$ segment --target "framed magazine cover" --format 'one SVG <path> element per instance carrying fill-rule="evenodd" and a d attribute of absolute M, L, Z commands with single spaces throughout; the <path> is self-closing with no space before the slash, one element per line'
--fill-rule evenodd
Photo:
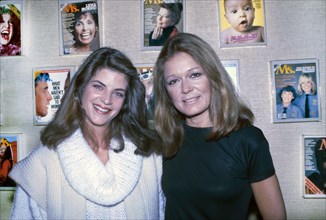
<path fill-rule="evenodd" d="M 70 81 L 74 73 L 74 66 L 63 66 L 61 67 L 39 67 L 33 68 L 33 101 L 34 125 L 45 125 L 49 123 L 52 119 L 57 110 L 61 104 L 61 100 L 67 88 L 69 87 Z"/>
<path fill-rule="evenodd" d="M 326 135 L 322 136 L 313 136 L 303 135 L 303 176 L 303 198 L 326 198 Z"/>
<path fill-rule="evenodd" d="M 19 0 L 13 1 L 0 1 L 0 33 L 1 31 L 0 40 L 0 57 L 17 56 L 22 56 L 22 47 L 23 41 L 22 43 L 23 35 L 23 1 Z"/>
<path fill-rule="evenodd" d="M 88 54 L 97 49 L 100 48 L 100 41 L 101 27 L 102 29 L 100 18 L 100 6 L 97 0 L 59 0 L 59 16 L 60 38 L 60 55 L 67 55 Z"/>
<path fill-rule="evenodd" d="M 233 60 L 221 60 L 222 64 L 228 73 L 232 80 L 234 84 L 234 85 L 238 91 L 240 91 L 239 82 L 239 60 L 235 60 L 237 59 Z"/>
<path fill-rule="evenodd" d="M 235 1 L 229 1 L 217 0 L 219 8 L 219 28 L 220 46 L 221 48 L 230 47 L 256 46 L 267 45 L 266 32 L 266 27 L 264 7 L 264 0 Z M 243 13 L 247 16 L 242 16 Z"/>
<path fill-rule="evenodd" d="M 317 59 L 303 59 L 301 60 L 279 60 L 271 61 L 272 82 L 273 106 L 274 113 L 273 114 L 273 122 L 277 123 L 288 122 L 296 122 L 319 121 L 321 120 L 321 113 L 319 85 L 319 67 Z"/>
<path fill-rule="evenodd" d="M 146 100 L 148 115 L 150 120 L 153 120 L 154 112 L 154 101 L 153 82 L 153 73 L 154 65 L 152 64 L 135 64 L 136 68 L 138 72 L 138 75 L 140 79 L 144 85 L 146 90 Z"/>
<path fill-rule="evenodd" d="M 23 158 L 22 156 L 22 152 L 24 148 L 22 144 L 22 133 L 14 133 L 0 132 L 0 190 L 12 190 L 16 185 L 14 181 L 10 178 L 9 178 L 8 174 L 16 163 Z"/>
<path fill-rule="evenodd" d="M 141 42 L 142 50 L 160 50 L 163 45 L 167 39 L 177 34 L 185 31 L 185 0 L 141 0 L 141 9 L 142 27 Z"/>

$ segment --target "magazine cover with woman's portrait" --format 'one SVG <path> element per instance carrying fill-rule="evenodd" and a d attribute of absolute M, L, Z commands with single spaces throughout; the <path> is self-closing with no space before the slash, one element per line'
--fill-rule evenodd
<path fill-rule="evenodd" d="M 146 0 L 141 0 L 142 4 L 141 10 L 142 16 L 142 50 L 160 50 L 163 45 L 166 41 L 168 39 L 175 36 L 179 33 L 184 32 L 185 28 L 185 13 L 184 15 L 185 7 L 185 0 Z"/>
<path fill-rule="evenodd" d="M 60 55 L 65 55 L 88 54 L 99 48 L 100 48 L 99 15 L 99 6 L 97 0 L 81 1 L 65 1 L 61 0 L 59 3 L 59 11 L 61 39 L 60 43 L 61 47 Z"/>
<path fill-rule="evenodd" d="M 266 45 L 267 41 L 266 36 L 266 30 L 264 8 L 264 0 L 218 0 L 219 10 L 219 20 L 220 26 L 219 25 L 220 47 L 232 47 L 255 46 Z"/>
<path fill-rule="evenodd" d="M 271 61 L 271 67 L 273 83 L 273 91 L 274 93 L 273 100 L 274 107 L 273 122 L 295 122 L 318 121 L 321 119 L 321 114 L 319 84 L 319 74 L 318 59 L 305 59 L 303 60 L 293 60 Z"/>
<path fill-rule="evenodd" d="M 22 1 L 0 1 L 0 57 L 11 56 L 20 56 L 22 53 L 22 14 Z"/>

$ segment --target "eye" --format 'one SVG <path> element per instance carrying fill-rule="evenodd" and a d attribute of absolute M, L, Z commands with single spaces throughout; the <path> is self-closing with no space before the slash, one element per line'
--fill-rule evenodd
<path fill-rule="evenodd" d="M 120 98 L 124 98 L 125 97 L 125 93 L 124 92 L 116 91 L 113 93 L 116 97 Z"/>
<path fill-rule="evenodd" d="M 171 86 L 172 85 L 176 84 L 178 81 L 178 79 L 172 79 L 168 81 L 167 80 L 167 85 Z"/>
<path fill-rule="evenodd" d="M 102 85 L 97 84 L 93 84 L 93 88 L 94 88 L 99 91 L 102 91 L 104 89 Z"/>
<path fill-rule="evenodd" d="M 202 74 L 198 72 L 194 72 L 196 73 L 192 73 L 190 77 L 191 78 L 197 78 L 201 76 Z"/>
<path fill-rule="evenodd" d="M 245 6 L 245 11 L 250 11 L 251 9 L 250 5 L 249 7 L 248 5 L 246 8 Z"/>
<path fill-rule="evenodd" d="M 236 12 L 237 14 L 237 10 L 232 10 L 231 13 L 235 14 Z"/>
<path fill-rule="evenodd" d="M 93 24 L 93 21 L 92 20 L 88 20 L 87 24 L 88 23 L 89 24 Z"/>

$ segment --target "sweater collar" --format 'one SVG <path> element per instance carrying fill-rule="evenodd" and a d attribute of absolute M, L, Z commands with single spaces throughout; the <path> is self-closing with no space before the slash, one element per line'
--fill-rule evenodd
<path fill-rule="evenodd" d="M 112 140 L 110 144 L 109 155 L 109 160 L 106 165 L 102 163 L 91 149 L 82 134 L 79 128 L 74 134 L 59 145 L 58 145 L 57 150 L 61 165 L 66 178 L 74 190 L 89 200 L 102 205 L 113 205 L 118 203 L 125 199 L 132 191 L 138 182 L 140 176 L 142 165 L 142 157 L 134 153 L 136 147 L 133 143 L 126 139 L 124 139 L 125 143 L 125 149 L 121 152 L 117 153 L 112 150 L 116 147 L 117 143 L 116 141 Z"/>

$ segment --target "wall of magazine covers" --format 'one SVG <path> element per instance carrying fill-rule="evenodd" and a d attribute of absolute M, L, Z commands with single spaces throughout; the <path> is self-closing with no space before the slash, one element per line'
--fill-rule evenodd
<path fill-rule="evenodd" d="M 326 219 L 325 199 L 308 199 L 303 197 L 303 146 L 302 135 L 326 136 L 326 101 L 325 94 L 326 82 L 325 31 L 326 3 L 322 0 L 298 1 L 281 1 L 265 0 L 264 5 L 265 11 L 266 45 L 224 48 L 220 48 L 219 33 L 220 17 L 218 5 L 218 0 L 186 0 L 184 9 L 185 17 L 185 31 L 196 34 L 210 43 L 222 60 L 231 60 L 235 59 L 239 61 L 239 87 L 241 95 L 250 105 L 256 115 L 256 120 L 255 124 L 263 130 L 270 144 L 270 148 L 286 204 L 288 219 Z M 82 55 L 68 56 L 60 56 L 58 2 L 50 0 L 30 0 L 24 2 L 23 51 L 23 56 L 7 57 L 1 57 L 0 62 L 1 81 L 0 86 L 1 91 L 0 100 L 0 133 L 8 132 L 21 133 L 24 141 L 20 154 L 24 157 L 35 147 L 39 145 L 39 133 L 43 126 L 36 126 L 33 122 L 33 111 L 32 70 L 36 67 L 67 66 L 72 65 L 78 67 L 86 56 Z M 276 60 L 311 59 L 318 59 L 319 65 L 319 79 L 321 116 L 319 121 L 284 123 L 273 123 L 273 89 L 270 62 Z M 127 54 L 135 64 L 149 64 L 154 63 L 159 51 L 142 50 L 141 41 L 142 30 L 141 1 L 119 0 L 102 0 L 101 5 L 101 46 L 110 46 L 121 50 Z M 8 219 L 13 191 L 0 190 L 0 219 Z"/>

